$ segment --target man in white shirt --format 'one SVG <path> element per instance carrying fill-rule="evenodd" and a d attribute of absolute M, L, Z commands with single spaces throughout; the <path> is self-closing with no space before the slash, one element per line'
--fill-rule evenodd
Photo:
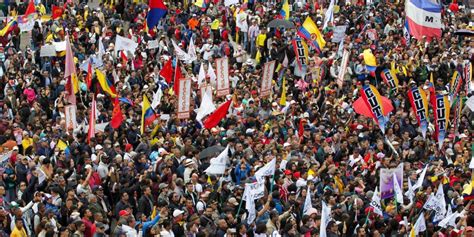
<path fill-rule="evenodd" d="M 133 216 L 132 217 L 131 215 L 127 217 L 126 222 L 127 222 L 126 224 L 122 224 L 121 228 L 123 232 L 124 232 L 127 237 L 136 237 L 138 236 L 138 232 L 137 231 L 134 227 L 136 222 Z"/>

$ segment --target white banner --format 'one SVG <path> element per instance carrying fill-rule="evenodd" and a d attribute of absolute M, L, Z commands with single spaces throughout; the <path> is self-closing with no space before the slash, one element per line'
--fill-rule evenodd
<path fill-rule="evenodd" d="M 270 176 L 274 175 L 276 168 L 276 158 L 274 158 L 268 163 L 264 166 L 258 170 L 256 171 L 254 175 L 257 177 Z"/>
<path fill-rule="evenodd" d="M 228 58 L 218 58 L 220 59 L 216 59 L 217 83 L 217 96 L 225 96 L 229 94 L 230 94 L 229 75 L 229 73 Z"/>
<path fill-rule="evenodd" d="M 347 28 L 347 25 L 339 25 L 341 26 L 336 26 L 334 29 L 332 38 L 331 42 L 338 43 L 342 40 L 343 40 L 345 36 L 345 32 Z"/>
<path fill-rule="evenodd" d="M 210 161 L 210 166 L 203 172 L 210 174 L 224 174 L 225 172 L 226 166 L 228 159 L 229 146 L 227 146 L 216 158 L 212 158 Z"/>
<path fill-rule="evenodd" d="M 159 43 L 158 40 L 151 40 L 149 41 L 148 41 L 147 45 L 147 49 L 152 49 L 157 48 L 159 47 Z"/>
<path fill-rule="evenodd" d="M 64 107 L 65 109 L 65 118 L 67 130 L 72 130 L 76 129 L 78 125 L 77 123 L 76 116 L 76 112 L 77 110 L 76 105 L 68 105 Z"/>
<path fill-rule="evenodd" d="M 118 51 L 123 50 L 130 52 L 133 56 L 134 55 L 137 47 L 138 47 L 138 43 L 137 43 L 130 39 L 117 35 L 116 38 L 114 52 L 115 52 L 114 55 L 116 55 Z"/>
<path fill-rule="evenodd" d="M 275 61 L 271 61 L 264 64 L 263 71 L 263 75 L 260 94 L 261 98 L 271 95 L 272 89 L 272 82 L 275 66 Z"/>
<path fill-rule="evenodd" d="M 56 51 L 65 51 L 66 49 L 66 41 L 62 41 L 60 42 L 52 42 L 54 46 Z"/>
<path fill-rule="evenodd" d="M 239 4 L 239 0 L 225 0 L 224 3 L 226 7 L 228 7 L 234 4 Z"/>
<path fill-rule="evenodd" d="M 54 45 L 45 45 L 41 47 L 40 52 L 40 57 L 52 57 L 56 56 L 56 51 Z"/>
<path fill-rule="evenodd" d="M 190 117 L 190 113 L 191 91 L 191 79 L 180 79 L 179 82 L 178 106 L 177 115 L 178 119 L 186 119 Z"/>
<path fill-rule="evenodd" d="M 347 67 L 350 54 L 351 53 L 347 50 L 344 50 L 343 55 L 341 62 L 340 69 L 338 75 L 337 83 L 340 88 L 342 88 L 344 79 L 344 77 L 347 71 Z"/>
<path fill-rule="evenodd" d="M 175 51 L 176 57 L 180 60 L 185 62 L 189 62 L 190 60 L 190 56 L 184 51 L 172 40 L 172 43 Z"/>
<path fill-rule="evenodd" d="M 265 183 L 263 182 L 257 182 L 255 183 L 249 183 L 245 184 L 245 189 L 244 193 L 247 192 L 247 195 L 245 195 L 245 201 L 248 200 L 249 196 L 252 200 L 255 200 L 263 197 L 265 192 Z"/>
<path fill-rule="evenodd" d="M 25 21 L 18 21 L 18 27 L 20 28 L 20 32 L 25 32 L 32 31 L 34 27 L 35 22 L 36 21 L 32 18 Z"/>

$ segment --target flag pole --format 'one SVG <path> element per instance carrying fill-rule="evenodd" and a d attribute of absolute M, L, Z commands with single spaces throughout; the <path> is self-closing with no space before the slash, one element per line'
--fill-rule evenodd
<path fill-rule="evenodd" d="M 237 220 L 239 216 L 239 215 L 242 205 L 244 198 L 244 196 L 242 196 L 239 206 L 237 211 L 236 218 Z"/>

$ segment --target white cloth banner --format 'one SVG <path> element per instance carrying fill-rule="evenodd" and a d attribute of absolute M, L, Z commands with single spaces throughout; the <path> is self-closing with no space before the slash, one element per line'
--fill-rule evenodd
<path fill-rule="evenodd" d="M 159 43 L 158 40 L 152 40 L 148 41 L 147 45 L 147 49 L 154 49 L 159 47 Z"/>
<path fill-rule="evenodd" d="M 326 231 L 327 227 L 328 224 L 331 219 L 331 209 L 323 200 L 322 205 L 321 218 L 320 231 L 319 236 L 322 237 L 326 237 L 327 235 Z"/>
<path fill-rule="evenodd" d="M 196 119 L 197 121 L 201 121 L 204 117 L 210 114 L 216 110 L 216 106 L 214 104 L 212 100 L 212 92 L 209 86 L 204 88 L 205 90 L 203 97 L 202 95 L 202 100 L 200 106 L 196 111 L 197 115 L 196 114 Z"/>
<path fill-rule="evenodd" d="M 246 188 L 244 192 L 244 196 L 247 201 L 246 202 L 246 209 L 248 212 L 247 222 L 249 225 L 256 219 L 256 215 L 255 202 L 253 199 L 249 198 L 246 197 L 248 197 L 250 193 L 248 189 Z"/>
<path fill-rule="evenodd" d="M 247 191 L 248 192 L 245 199 L 243 200 L 248 201 L 250 197 L 251 200 L 255 200 L 263 197 L 265 193 L 265 184 L 262 180 L 262 182 L 249 183 L 245 184 L 245 188 Z"/>
<path fill-rule="evenodd" d="M 32 31 L 34 27 L 35 22 L 36 21 L 32 18 L 25 21 L 18 21 L 18 27 L 20 28 L 20 32 L 25 32 Z"/>
<path fill-rule="evenodd" d="M 380 201 L 381 199 L 379 195 L 378 188 L 377 186 L 374 192 L 370 205 L 371 206 L 373 207 L 373 211 L 374 213 L 379 215 L 383 217 L 383 214 L 381 205 Z"/>
<path fill-rule="evenodd" d="M 52 42 L 54 46 L 56 51 L 65 51 L 66 49 L 66 41 L 62 41 L 60 42 Z"/>
<path fill-rule="evenodd" d="M 117 35 L 116 38 L 114 51 L 114 55 L 117 55 L 117 52 L 121 50 L 124 50 L 129 52 L 133 55 L 134 55 L 137 47 L 138 47 L 138 43 L 137 43 L 130 39 Z"/>
<path fill-rule="evenodd" d="M 204 64 L 202 63 L 201 62 L 199 73 L 197 79 L 198 86 L 199 86 L 204 82 L 206 77 L 206 73 L 204 68 Z"/>
<path fill-rule="evenodd" d="M 188 62 L 190 61 L 190 56 L 184 51 L 172 40 L 172 42 L 175 52 L 177 58 L 182 61 L 187 63 Z"/>
<path fill-rule="evenodd" d="M 338 75 L 337 83 L 340 88 L 342 88 L 343 85 L 344 77 L 347 71 L 347 67 L 349 59 L 350 53 L 348 50 L 344 50 L 343 53 L 343 57 L 342 57 L 340 69 Z"/>
<path fill-rule="evenodd" d="M 261 98 L 271 95 L 272 89 L 272 82 L 273 76 L 275 69 L 275 61 L 271 61 L 264 64 L 263 71 L 263 75 L 260 94 Z"/>
<path fill-rule="evenodd" d="M 270 176 L 274 175 L 276 168 L 276 158 L 274 158 L 264 166 L 255 172 L 255 176 L 258 177 Z"/>
<path fill-rule="evenodd" d="M 228 59 L 228 58 L 218 58 L 220 59 L 216 59 L 217 81 L 216 90 L 217 88 L 217 96 L 225 96 L 229 94 L 230 94 L 229 72 Z"/>
<path fill-rule="evenodd" d="M 228 159 L 229 146 L 227 146 L 216 158 L 212 158 L 210 161 L 210 165 L 205 171 L 205 173 L 212 174 L 224 174 L 225 172 L 226 166 Z"/>
<path fill-rule="evenodd" d="M 310 186 L 308 186 L 305 200 L 303 210 L 303 215 L 306 214 L 308 214 L 309 211 L 312 207 L 311 198 L 311 191 L 309 187 Z"/>
<path fill-rule="evenodd" d="M 394 190 L 396 200 L 399 204 L 403 204 L 403 193 L 399 183 L 398 182 L 397 178 L 395 173 L 394 172 L 392 178 L 393 182 Z"/>
<path fill-rule="evenodd" d="M 179 80 L 179 87 L 178 102 L 178 106 L 177 115 L 178 119 L 185 119 L 190 117 L 191 97 L 191 89 L 192 91 L 191 84 L 191 79 L 183 79 Z"/>
<path fill-rule="evenodd" d="M 346 28 L 347 30 L 347 25 L 339 25 L 334 28 L 333 36 L 332 37 L 331 42 L 338 43 L 344 40 L 345 34 Z"/>
<path fill-rule="evenodd" d="M 224 0 L 224 3 L 226 7 L 228 7 L 232 5 L 239 4 L 239 0 Z"/>
<path fill-rule="evenodd" d="M 41 47 L 40 52 L 40 57 L 52 57 L 56 56 L 56 51 L 54 45 L 45 45 Z"/>
<path fill-rule="evenodd" d="M 194 42 L 194 41 L 192 38 L 188 47 L 188 51 L 187 53 L 189 56 L 188 62 L 186 63 L 190 64 L 194 61 L 197 60 L 197 56 L 195 47 Z"/>
<path fill-rule="evenodd" d="M 210 83 L 212 87 L 216 88 L 216 81 L 217 77 L 215 72 L 213 68 L 211 63 L 209 62 L 208 66 L 208 70 L 207 72 L 210 79 Z"/>

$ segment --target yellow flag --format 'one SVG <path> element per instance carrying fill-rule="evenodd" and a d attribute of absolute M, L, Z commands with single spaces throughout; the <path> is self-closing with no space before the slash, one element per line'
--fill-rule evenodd
<path fill-rule="evenodd" d="M 213 30 L 217 30 L 219 27 L 220 21 L 217 19 L 215 19 L 211 24 L 211 29 Z"/>
<path fill-rule="evenodd" d="M 103 91 L 110 95 L 113 99 L 114 98 L 117 96 L 112 90 L 110 87 L 105 75 L 98 69 L 95 70 L 97 78 L 97 79 Z"/>
<path fill-rule="evenodd" d="M 286 78 L 283 78 L 282 88 L 282 92 L 279 104 L 283 106 L 287 105 L 286 104 Z"/>
<path fill-rule="evenodd" d="M 257 50 L 256 56 L 255 59 L 258 65 L 259 62 L 260 64 L 261 55 L 260 50 Z"/>
<path fill-rule="evenodd" d="M 64 141 L 60 139 L 60 141 L 59 139 L 56 146 L 62 151 L 64 151 L 68 146 Z"/>

